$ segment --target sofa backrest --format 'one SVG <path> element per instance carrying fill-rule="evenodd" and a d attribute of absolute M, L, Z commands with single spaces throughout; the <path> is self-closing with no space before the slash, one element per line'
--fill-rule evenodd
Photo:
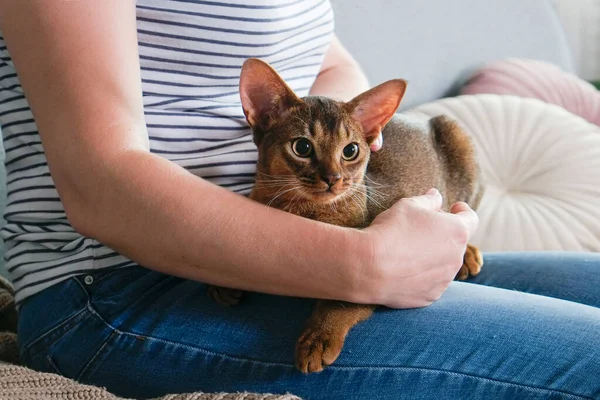
<path fill-rule="evenodd" d="M 455 95 L 460 87 L 473 71 L 487 62 L 513 57 L 525 57 L 555 63 L 567 71 L 574 72 L 574 66 L 565 35 L 554 8 L 553 0 L 331 0 L 336 14 L 336 31 L 341 40 L 362 65 L 373 85 L 392 78 L 401 78 L 409 80 L 409 88 L 403 104 L 404 109 L 444 97 Z"/>

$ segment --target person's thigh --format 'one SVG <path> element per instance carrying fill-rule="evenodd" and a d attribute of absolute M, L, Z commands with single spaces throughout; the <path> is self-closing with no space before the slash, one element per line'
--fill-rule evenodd
<path fill-rule="evenodd" d="M 471 278 L 468 282 L 567 300 L 600 308 L 600 253 L 548 252 L 499 252 L 484 254 L 484 265 L 481 272 L 478 276 Z"/>
<path fill-rule="evenodd" d="M 322 373 L 303 375 L 294 369 L 294 345 L 312 308 L 313 301 L 249 293 L 237 307 L 225 308 L 208 299 L 205 285 L 167 276 L 140 268 L 129 268 L 90 285 L 78 278 L 79 288 L 71 286 L 72 295 L 57 287 L 62 299 L 85 295 L 91 299 L 83 312 L 88 316 L 45 353 L 40 350 L 30 358 L 33 367 L 54 370 L 88 383 L 103 386 L 122 396 L 140 398 L 192 391 L 227 392 L 245 391 L 280 393 L 291 392 L 307 400 L 326 399 L 443 399 L 504 398 L 551 399 L 600 398 L 600 348 L 596 345 L 600 332 L 600 309 L 545 297 L 466 283 L 454 283 L 438 302 L 428 308 L 409 310 L 379 309 L 372 318 L 352 329 L 340 358 Z M 40 307 L 65 307 L 40 296 L 30 304 Z"/>

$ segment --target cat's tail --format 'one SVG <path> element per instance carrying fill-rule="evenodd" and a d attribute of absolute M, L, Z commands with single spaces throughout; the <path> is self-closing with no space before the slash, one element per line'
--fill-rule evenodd
<path fill-rule="evenodd" d="M 459 201 L 466 202 L 473 210 L 478 207 L 485 190 L 481 170 L 478 164 L 474 146 L 471 139 L 458 123 L 445 115 L 441 115 L 430 119 L 430 125 L 433 137 L 434 146 L 446 176 L 448 200 L 452 203 Z"/>

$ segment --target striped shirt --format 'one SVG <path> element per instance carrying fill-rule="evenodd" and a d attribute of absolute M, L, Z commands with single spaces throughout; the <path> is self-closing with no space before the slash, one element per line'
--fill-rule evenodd
<path fill-rule="evenodd" d="M 253 184 L 257 152 L 242 111 L 238 88 L 241 66 L 248 57 L 260 58 L 270 63 L 300 96 L 306 96 L 318 73 L 333 33 L 333 13 L 328 0 L 137 0 L 137 27 L 143 89 L 143 99 L 151 151 L 177 164 L 196 175 L 240 194 L 248 194 Z M 42 290 L 75 275 L 105 268 L 135 265 L 132 261 L 90 238 L 83 237 L 70 226 L 49 171 L 36 125 L 0 32 L 0 121 L 6 153 L 7 185 L 8 198 L 5 213 L 6 224 L 0 232 L 6 243 L 6 266 L 16 290 L 17 303 Z"/>

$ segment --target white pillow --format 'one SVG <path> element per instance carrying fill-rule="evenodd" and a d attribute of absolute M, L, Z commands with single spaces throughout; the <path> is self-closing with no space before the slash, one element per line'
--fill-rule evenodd
<path fill-rule="evenodd" d="M 403 114 L 426 118 L 445 114 L 459 122 L 473 139 L 487 188 L 478 212 L 482 224 L 471 242 L 485 251 L 559 250 L 580 251 L 600 251 L 600 128 L 558 106 L 545 103 L 539 100 L 497 95 L 468 95 L 438 101 L 420 106 Z"/>

